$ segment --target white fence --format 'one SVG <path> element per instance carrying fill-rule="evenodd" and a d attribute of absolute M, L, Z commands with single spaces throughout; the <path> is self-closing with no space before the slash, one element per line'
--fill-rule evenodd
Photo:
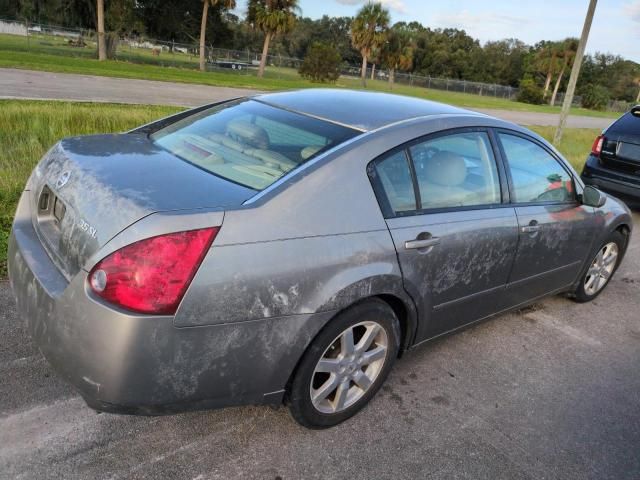
<path fill-rule="evenodd" d="M 27 28 L 25 24 L 16 22 L 12 22 L 0 20 L 0 34 L 5 34 L 25 36 L 27 35 Z"/>

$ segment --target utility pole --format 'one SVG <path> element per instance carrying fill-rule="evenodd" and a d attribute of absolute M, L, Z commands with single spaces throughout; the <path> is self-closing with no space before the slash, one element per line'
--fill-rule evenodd
<path fill-rule="evenodd" d="M 104 0 L 97 0 L 97 29 L 98 51 L 98 59 L 101 61 L 106 60 L 107 55 L 106 54 L 105 33 L 104 26 Z"/>
<path fill-rule="evenodd" d="M 597 0 L 590 0 L 588 9 L 579 43 L 564 99 L 561 112 L 558 126 L 555 132 L 553 143 L 557 146 L 561 140 L 564 127 L 573 101 L 576 85 L 582 64 L 584 53 L 596 7 Z"/>

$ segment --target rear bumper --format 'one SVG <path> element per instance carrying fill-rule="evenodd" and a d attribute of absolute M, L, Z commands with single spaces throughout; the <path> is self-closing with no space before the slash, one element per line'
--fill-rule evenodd
<path fill-rule="evenodd" d="M 25 319 L 30 333 L 40 350 L 58 373 L 78 390 L 90 407 L 102 411 L 139 414 L 159 414 L 243 404 L 279 403 L 290 375 L 308 343 L 331 314 L 299 315 L 223 325 L 187 328 L 174 328 L 173 317 L 150 317 L 116 311 L 92 298 L 86 287 L 86 273 L 82 271 L 68 283 L 58 272 L 40 244 L 24 206 L 21 202 L 9 243 L 9 273 L 19 312 Z"/>
<path fill-rule="evenodd" d="M 585 165 L 581 177 L 585 184 L 594 186 L 602 190 L 635 202 L 640 202 L 640 177 L 636 177 L 608 169 L 601 165 L 598 159 L 590 154 Z"/>

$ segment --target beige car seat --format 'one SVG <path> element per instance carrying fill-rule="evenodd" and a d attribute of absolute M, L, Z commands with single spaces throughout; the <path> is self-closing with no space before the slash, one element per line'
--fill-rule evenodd
<path fill-rule="evenodd" d="M 423 161 L 422 168 L 417 174 L 423 208 L 438 208 L 469 205 L 477 203 L 477 194 L 463 187 L 467 174 L 467 168 L 463 157 L 450 151 L 441 151 Z"/>

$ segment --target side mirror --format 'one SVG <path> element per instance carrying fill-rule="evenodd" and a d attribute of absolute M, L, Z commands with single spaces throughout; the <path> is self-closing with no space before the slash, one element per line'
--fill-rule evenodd
<path fill-rule="evenodd" d="M 582 198 L 582 202 L 584 205 L 598 208 L 603 206 L 606 202 L 607 198 L 605 194 L 594 187 L 590 186 L 585 186 L 583 191 Z"/>

